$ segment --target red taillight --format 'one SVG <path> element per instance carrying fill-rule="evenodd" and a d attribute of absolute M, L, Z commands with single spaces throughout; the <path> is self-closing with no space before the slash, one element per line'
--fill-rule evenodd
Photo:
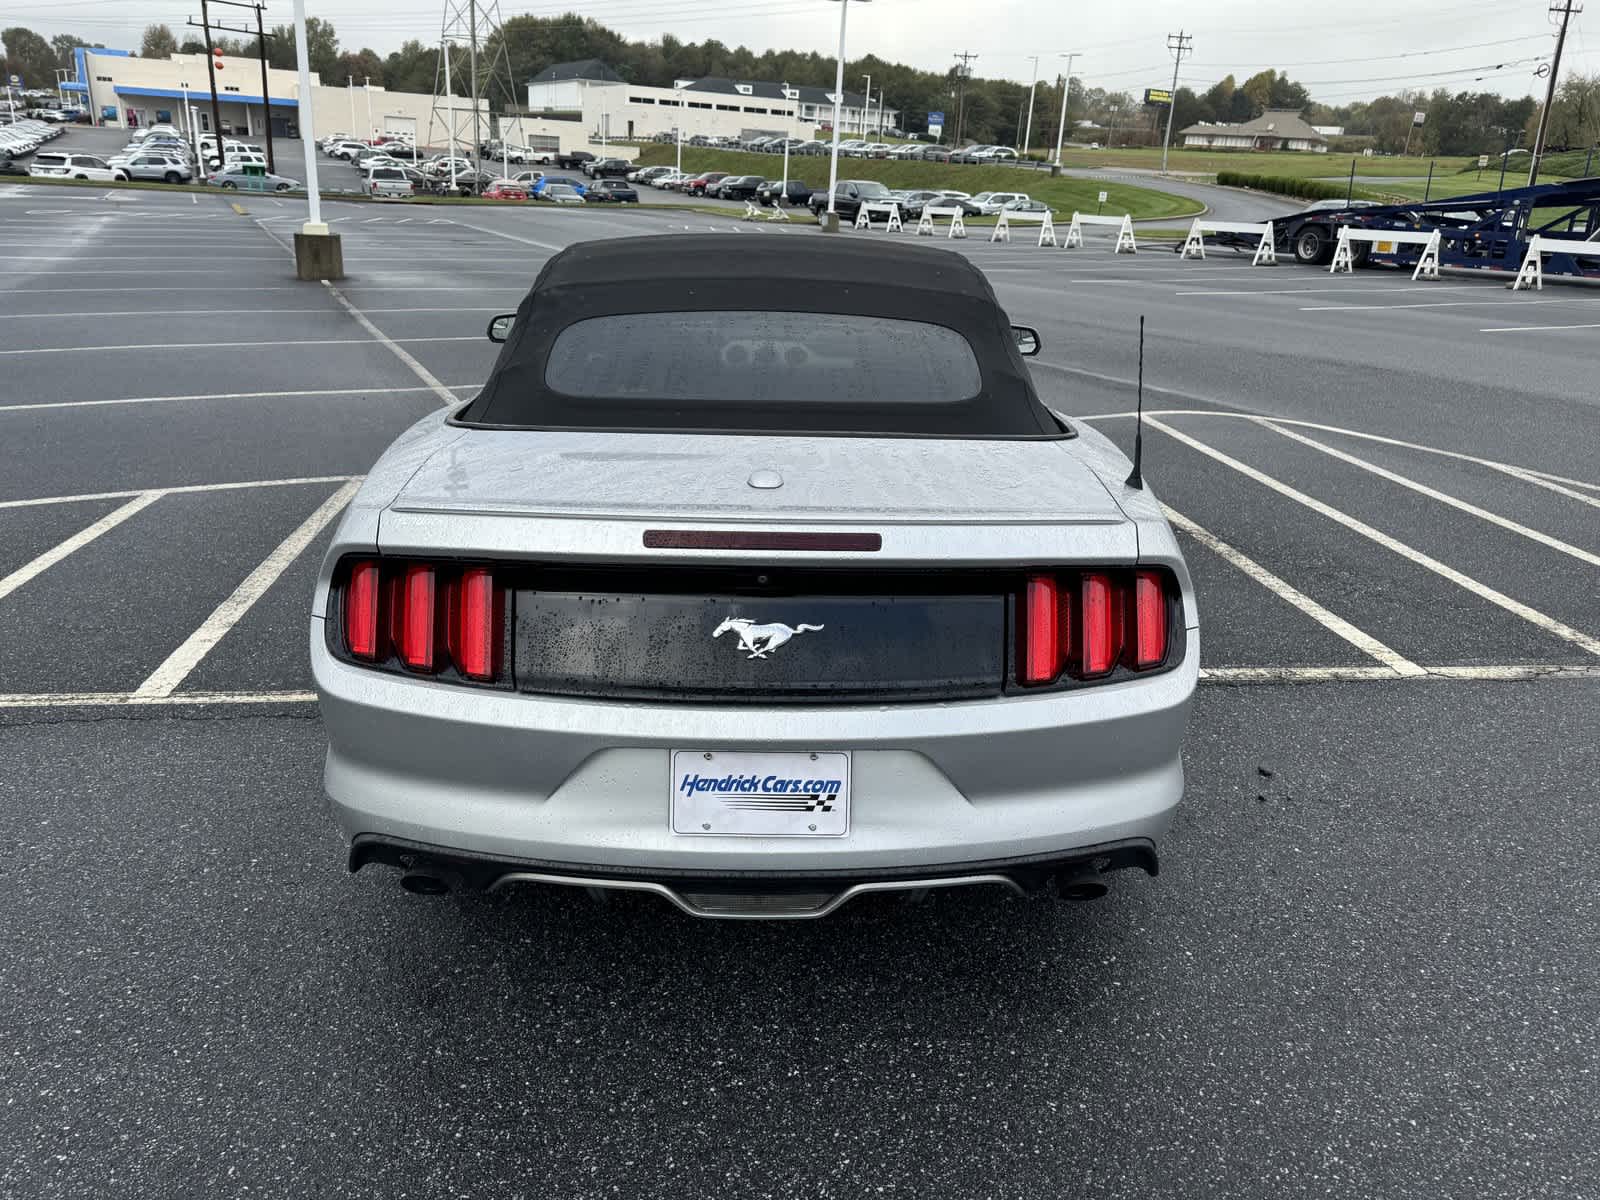
<path fill-rule="evenodd" d="M 451 654 L 459 671 L 470 679 L 485 681 L 494 679 L 498 665 L 497 636 L 499 626 L 497 596 L 492 573 L 488 568 L 468 568 L 450 592 L 451 601 L 447 627 Z"/>
<path fill-rule="evenodd" d="M 478 682 L 495 682 L 500 672 L 504 595 L 489 567 L 468 567 L 458 571 L 447 565 L 389 560 L 358 560 L 352 563 L 343 590 L 344 642 L 350 658 L 380 664 L 396 660 L 411 670 L 432 674 L 453 665 L 459 676 Z"/>
<path fill-rule="evenodd" d="M 1061 665 L 1059 590 L 1055 578 L 1047 576 L 1034 576 L 1027 579 L 1023 599 L 1023 639 L 1021 649 L 1021 676 L 1023 684 L 1036 685 L 1053 682 L 1060 673 Z"/>
<path fill-rule="evenodd" d="M 1102 574 L 1085 574 L 1082 579 L 1082 628 L 1080 672 L 1085 678 L 1105 674 L 1114 668 L 1121 649 L 1121 605 L 1117 587 L 1109 576 Z"/>
<path fill-rule="evenodd" d="M 436 575 L 434 566 L 423 564 L 409 564 L 405 568 L 401 584 L 397 619 L 399 652 L 403 662 L 414 670 L 431 671 L 435 668 L 436 588 Z"/>
<path fill-rule="evenodd" d="M 343 605 L 346 641 L 350 653 L 355 657 L 374 661 L 378 656 L 379 567 L 375 561 L 361 561 L 353 565 L 345 593 Z"/>
<path fill-rule="evenodd" d="M 1135 624 L 1134 651 L 1134 665 L 1136 669 L 1147 669 L 1161 664 L 1165 660 L 1167 649 L 1167 607 L 1160 575 L 1151 571 L 1140 571 L 1135 574 L 1133 607 Z"/>

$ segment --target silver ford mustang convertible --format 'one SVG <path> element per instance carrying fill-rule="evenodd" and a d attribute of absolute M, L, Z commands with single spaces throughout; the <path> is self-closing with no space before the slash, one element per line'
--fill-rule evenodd
<path fill-rule="evenodd" d="M 373 862 L 398 867 L 407 890 L 427 893 L 536 883 L 651 892 L 701 917 L 818 917 L 865 892 L 990 884 L 1081 899 L 1104 893 L 1103 873 L 1126 866 L 1157 872 L 1157 848 L 1184 789 L 1180 746 L 1198 675 L 1198 622 L 1186 563 L 1155 498 L 1127 481 L 1130 464 L 1108 440 L 1042 404 L 1025 363 L 1039 337 L 1010 324 L 983 275 L 957 253 L 854 239 L 652 237 L 582 243 L 551 258 L 517 312 L 490 323 L 502 350 L 481 395 L 415 424 L 377 461 L 336 531 L 315 592 L 309 649 L 329 741 L 324 784 L 355 870 Z"/>

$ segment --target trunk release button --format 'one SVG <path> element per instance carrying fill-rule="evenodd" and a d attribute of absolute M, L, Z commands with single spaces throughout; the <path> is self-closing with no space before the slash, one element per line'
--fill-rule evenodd
<path fill-rule="evenodd" d="M 775 489 L 781 487 L 784 481 L 781 475 L 778 471 L 770 469 L 763 469 L 753 472 L 747 481 L 749 486 L 759 489 Z"/>

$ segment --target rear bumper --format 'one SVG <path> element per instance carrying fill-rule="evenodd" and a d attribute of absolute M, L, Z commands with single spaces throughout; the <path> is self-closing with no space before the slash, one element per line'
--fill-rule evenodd
<path fill-rule="evenodd" d="M 757 873 L 950 873 L 949 868 L 1003 860 L 1064 861 L 1093 846 L 1134 841 L 1159 845 L 1183 792 L 1180 745 L 1197 680 L 1198 630 L 1190 628 L 1184 661 L 1171 672 L 1130 682 L 1044 695 L 937 704 L 739 707 L 589 701 L 436 684 L 352 667 L 329 656 L 319 617 L 311 622 L 311 659 L 329 743 L 323 783 L 335 818 L 348 839 L 428 847 L 473 858 L 537 863 L 550 872 L 680 873 L 725 878 Z M 705 837 L 674 834 L 668 821 L 671 750 L 852 752 L 851 831 L 842 838 Z"/>

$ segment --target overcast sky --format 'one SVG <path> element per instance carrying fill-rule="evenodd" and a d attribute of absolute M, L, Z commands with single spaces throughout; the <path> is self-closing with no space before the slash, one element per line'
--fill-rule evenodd
<path fill-rule="evenodd" d="M 1170 84 L 1172 67 L 1165 36 L 1181 27 L 1194 34 L 1194 52 L 1183 64 L 1181 81 L 1200 92 L 1231 72 L 1239 78 L 1269 65 L 1288 70 L 1319 101 L 1338 104 L 1411 86 L 1542 94 L 1543 81 L 1532 76 L 1541 55 L 1547 62 L 1554 45 L 1546 0 L 1435 0 L 1419 5 L 1386 0 L 1347 0 L 1321 5 L 1250 0 L 1123 0 L 1111 4 L 1058 0 L 850 0 L 847 57 L 870 53 L 934 70 L 949 67 L 957 50 L 976 52 L 975 74 L 1029 81 L 1037 53 L 1041 77 L 1050 77 L 1066 63 L 1057 53 L 1081 51 L 1072 69 L 1090 85 L 1130 91 Z M 737 0 L 732 5 L 684 0 L 591 0 L 565 5 L 556 0 L 501 0 L 501 15 L 555 15 L 573 8 L 639 40 L 669 33 L 694 42 L 714 36 L 733 47 L 812 49 L 831 56 L 836 51 L 839 9 L 836 0 Z M 136 48 L 144 25 L 165 20 L 182 39 L 186 19 L 198 16 L 199 0 L 7 0 L 0 23 L 27 25 L 48 35 L 69 32 L 119 48 Z M 343 50 L 369 46 L 385 54 L 411 36 L 429 42 L 438 38 L 445 0 L 307 0 L 307 12 L 333 21 Z M 1575 20 L 1562 67 L 1567 71 L 1600 72 L 1600 25 L 1585 39 L 1584 22 L 1600 20 L 1600 2 Z M 268 25 L 292 20 L 290 0 L 269 0 Z M 211 16 L 235 24 L 253 16 L 246 10 L 215 6 Z M 1294 15 L 1315 9 L 1318 15 L 1309 29 L 1294 22 Z"/>

